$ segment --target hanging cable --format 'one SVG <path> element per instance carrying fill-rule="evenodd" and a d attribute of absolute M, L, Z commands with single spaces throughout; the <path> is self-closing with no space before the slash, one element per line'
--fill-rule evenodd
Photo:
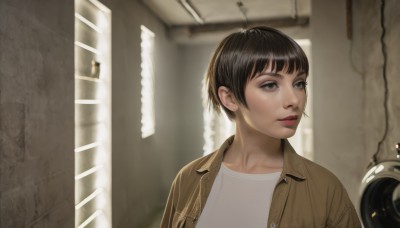
<path fill-rule="evenodd" d="M 247 8 L 245 7 L 244 6 L 244 5 L 242 1 L 237 1 L 236 4 L 238 7 L 244 18 L 245 25 L 246 29 L 248 25 Z"/>
<path fill-rule="evenodd" d="M 292 17 L 293 19 L 297 19 L 298 17 L 298 7 L 297 0 L 292 0 Z"/>
<path fill-rule="evenodd" d="M 383 59 L 383 66 L 382 73 L 384 84 L 384 112 L 385 118 L 384 133 L 381 140 L 379 142 L 377 146 L 377 150 L 373 156 L 372 159 L 372 165 L 376 164 L 378 159 L 378 155 L 380 152 L 382 145 L 386 138 L 388 133 L 389 123 L 388 102 L 388 91 L 387 70 L 387 51 L 385 41 L 385 37 L 386 33 L 384 13 L 385 7 L 385 0 L 381 0 L 381 6 L 380 11 L 381 16 L 380 19 L 380 23 L 382 31 L 380 39 L 382 53 Z"/>

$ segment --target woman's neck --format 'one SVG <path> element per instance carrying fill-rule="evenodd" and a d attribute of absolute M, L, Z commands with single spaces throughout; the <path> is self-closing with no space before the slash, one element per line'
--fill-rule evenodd
<path fill-rule="evenodd" d="M 236 134 L 232 143 L 225 153 L 223 162 L 228 167 L 236 171 L 246 173 L 268 173 L 281 171 L 283 166 L 283 157 L 281 140 L 267 136 L 259 132 L 244 131 L 240 127 L 236 129 Z"/>

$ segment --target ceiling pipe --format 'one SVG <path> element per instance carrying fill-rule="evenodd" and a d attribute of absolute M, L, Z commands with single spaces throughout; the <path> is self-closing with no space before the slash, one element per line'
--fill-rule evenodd
<path fill-rule="evenodd" d="M 287 29 L 298 28 L 302 30 L 295 30 L 298 31 L 302 31 L 307 33 L 309 26 L 309 16 L 298 16 L 297 18 L 289 17 L 269 19 L 254 21 L 248 21 L 247 23 L 242 21 L 227 23 L 220 23 L 197 25 L 189 25 L 175 26 L 169 27 L 168 31 L 168 35 L 171 40 L 178 43 L 209 42 L 209 41 L 213 42 L 218 41 L 230 33 L 243 29 L 262 25 L 282 29 Z"/>
<path fill-rule="evenodd" d="M 203 24 L 204 22 L 200 15 L 197 11 L 192 5 L 189 1 L 190 0 L 178 0 L 178 1 L 183 7 L 199 24 Z"/>
<path fill-rule="evenodd" d="M 186 34 L 186 36 L 192 37 L 204 33 L 222 32 L 237 29 L 242 29 L 262 25 L 270 27 L 278 28 L 293 27 L 298 26 L 303 27 L 307 27 L 309 24 L 309 16 L 299 16 L 295 18 L 291 17 L 275 18 L 268 19 L 255 21 L 248 21 L 247 23 L 242 21 L 225 23 L 218 23 L 198 25 L 191 25 L 173 26 L 169 28 L 170 35 L 174 38 L 174 35 L 182 34 Z"/>

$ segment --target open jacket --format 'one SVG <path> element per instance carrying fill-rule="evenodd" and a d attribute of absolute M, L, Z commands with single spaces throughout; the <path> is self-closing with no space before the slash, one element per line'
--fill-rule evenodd
<path fill-rule="evenodd" d="M 293 228 L 302 227 L 307 228 L 318 227 L 326 227 L 355 228 L 361 227 L 360 221 L 345 189 L 336 176 L 326 169 L 302 157 L 296 153 L 287 140 L 283 140 L 283 157 L 284 161 L 282 173 L 274 190 L 268 220 L 268 227 L 273 228 Z M 224 142 L 220 149 L 204 157 L 198 159 L 183 167 L 174 180 L 170 192 L 162 220 L 161 224 L 161 228 L 169 228 L 184 227 L 186 228 L 195 227 L 212 187 L 223 160 L 224 153 L 233 141 L 234 135 Z"/>

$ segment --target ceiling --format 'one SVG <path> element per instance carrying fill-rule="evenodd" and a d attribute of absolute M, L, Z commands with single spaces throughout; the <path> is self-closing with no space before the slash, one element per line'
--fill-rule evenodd
<path fill-rule="evenodd" d="M 308 27 L 311 11 L 310 0 L 140 0 L 150 9 L 168 26 L 170 35 L 175 40 L 182 40 L 201 36 L 202 37 L 213 36 L 230 31 L 261 24 L 273 27 L 279 28 Z"/>

